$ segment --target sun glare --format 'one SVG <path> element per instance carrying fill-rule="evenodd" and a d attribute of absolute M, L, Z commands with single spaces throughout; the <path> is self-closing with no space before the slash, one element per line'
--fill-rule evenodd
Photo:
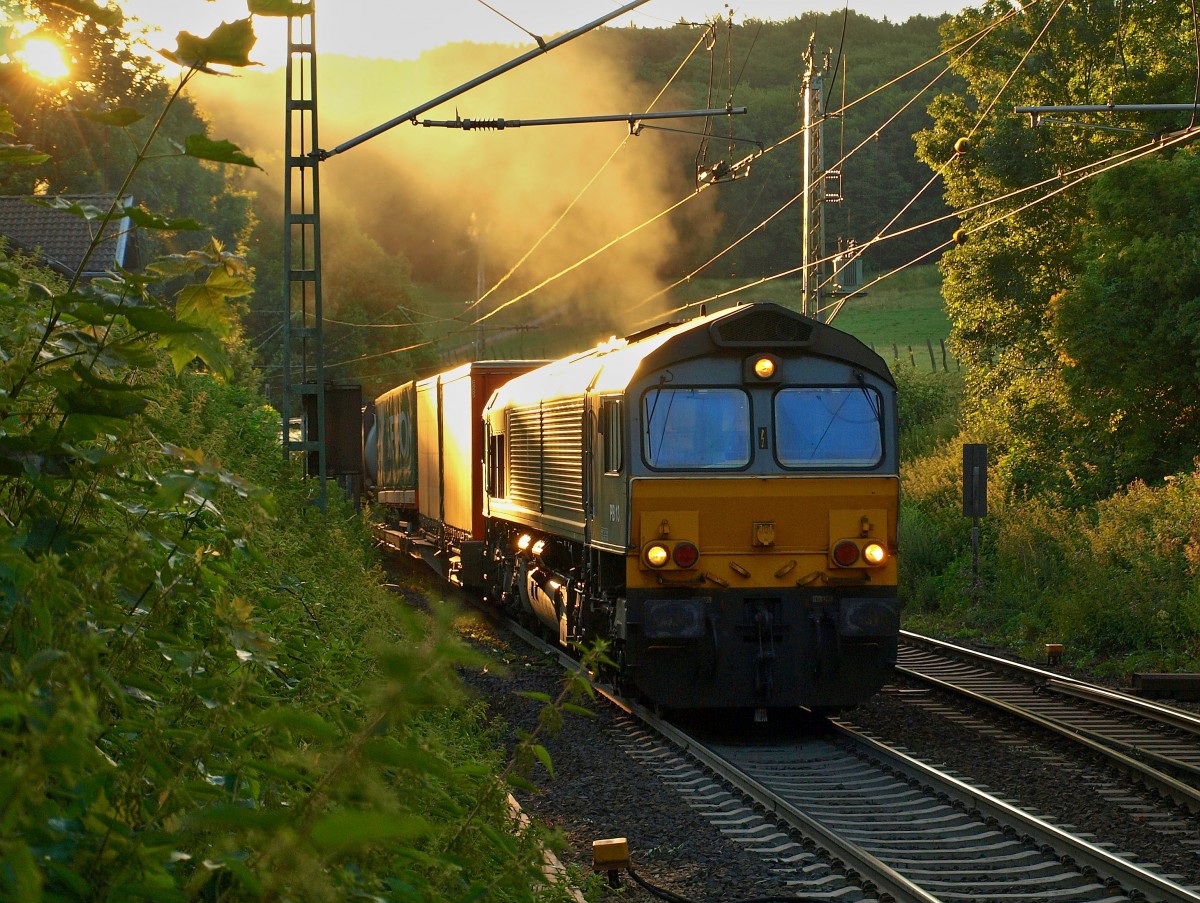
<path fill-rule="evenodd" d="M 30 38 L 25 43 L 22 49 L 14 55 L 25 68 L 37 75 L 48 80 L 55 80 L 69 75 L 69 67 L 64 59 L 60 46 L 51 40 L 43 38 Z"/>

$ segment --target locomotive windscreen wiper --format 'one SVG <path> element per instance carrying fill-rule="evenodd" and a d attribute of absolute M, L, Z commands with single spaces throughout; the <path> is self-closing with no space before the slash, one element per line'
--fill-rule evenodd
<path fill-rule="evenodd" d="M 877 404 L 878 398 L 877 394 L 872 392 L 869 388 L 864 375 L 861 371 L 855 370 L 854 375 L 859 384 L 859 386 L 877 419 L 881 418 L 881 405 Z"/>

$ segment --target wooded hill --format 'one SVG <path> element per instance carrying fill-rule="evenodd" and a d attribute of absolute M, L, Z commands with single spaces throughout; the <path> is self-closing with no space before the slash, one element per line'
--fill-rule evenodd
<path fill-rule="evenodd" d="M 933 91 L 921 91 L 940 74 L 938 20 L 918 16 L 902 24 L 876 20 L 849 12 L 772 22 L 599 29 L 422 116 L 422 120 L 547 118 L 745 106 L 749 114 L 711 120 L 687 119 L 648 121 L 634 138 L 625 123 L 463 131 L 401 126 L 326 162 L 322 169 L 326 305 L 333 320 L 381 325 L 445 320 L 479 295 L 516 269 L 488 301 L 494 307 L 551 280 L 492 323 L 524 323 L 571 317 L 620 334 L 671 305 L 645 301 L 681 277 L 757 279 L 797 267 L 801 258 L 801 77 L 810 40 L 819 65 L 827 64 L 826 162 L 832 169 L 844 152 L 844 202 L 827 210 L 828 248 L 847 238 L 864 244 L 886 227 L 890 233 L 946 214 L 937 184 L 922 194 L 931 171 L 916 159 L 913 134 L 932 125 L 925 111 Z M 328 149 L 525 52 L 526 46 L 454 44 L 405 62 L 324 55 L 320 57 L 321 144 Z M 248 151 L 267 171 L 250 177 L 259 225 L 249 253 L 259 279 L 250 334 L 270 334 L 282 289 L 279 268 L 282 78 L 278 72 L 243 74 L 236 97 L 223 101 L 214 82 L 202 83 L 196 98 L 219 130 Z M 864 257 L 869 270 L 886 271 L 919 257 L 947 240 L 954 225 L 945 222 L 874 245 Z M 421 342 L 431 330 L 358 329 L 329 325 L 339 360 Z M 745 160 L 738 177 L 692 197 L 698 166 Z M 372 361 L 366 372 L 394 381 L 431 362 L 418 353 Z M 953 77 L 943 76 L 936 88 L 954 91 Z M 893 79 L 931 59 L 934 63 L 892 83 Z M 585 265 L 562 274 L 611 241 Z"/>

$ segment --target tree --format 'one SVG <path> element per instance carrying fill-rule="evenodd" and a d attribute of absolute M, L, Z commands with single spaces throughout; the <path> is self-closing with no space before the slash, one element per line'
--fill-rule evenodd
<path fill-rule="evenodd" d="M 1018 15 L 1009 4 L 991 0 L 948 21 L 943 31 L 943 44 L 964 46 L 953 64 L 967 86 L 964 94 L 940 95 L 930 107 L 936 125 L 918 136 L 919 155 L 943 177 L 946 200 L 960 212 L 962 243 L 943 255 L 944 291 L 956 353 L 966 366 L 969 416 L 976 431 L 995 437 L 1000 475 L 1015 487 L 1047 487 L 1079 501 L 1108 494 L 1117 472 L 1096 459 L 1102 455 L 1088 436 L 1091 424 L 1067 389 L 1051 301 L 1081 278 L 1080 228 L 1090 215 L 1084 172 L 1098 172 L 1105 160 L 1146 140 L 1128 133 L 1045 125 L 1037 130 L 1011 112 L 1013 104 L 1079 104 L 1190 101 L 1193 82 L 1181 43 L 1192 27 L 1190 7 L 1181 3 L 1119 2 L 1028 6 Z M 1153 130 L 1172 124 L 1160 116 L 1106 117 L 1103 124 Z M 1187 202 L 1181 194 L 1165 199 L 1172 210 Z M 972 44 L 970 38 L 997 22 L 982 41 Z M 1082 373 L 1077 367 L 1071 378 L 1081 385 Z"/>
<path fill-rule="evenodd" d="M 49 155 L 45 164 L 0 172 L 0 194 L 112 194 L 120 189 L 128 172 L 136 172 L 126 191 L 136 202 L 169 218 L 193 217 L 229 248 L 239 248 L 246 238 L 251 197 L 229 186 L 225 165 L 180 153 L 188 135 L 207 135 L 208 127 L 191 98 L 182 95 L 169 104 L 173 89 L 154 62 L 133 52 L 129 32 L 118 10 L 94 9 L 87 3 L 61 4 L 42 0 L 24 0 L 13 8 L 45 33 L 55 35 L 71 65 L 70 79 L 48 83 L 12 64 L 0 68 L 0 102 L 7 106 L 16 121 L 15 139 Z M 201 248 L 206 240 L 184 232 L 152 235 L 147 257 L 164 250 Z M 156 124 L 153 114 L 168 108 L 147 156 L 163 158 L 155 166 L 135 167 L 136 154 Z"/>
<path fill-rule="evenodd" d="M 89 280 L 62 277 L 20 257 L 0 256 L 0 622 L 0 898 L 7 900 L 337 900 L 359 898 L 546 900 L 541 831 L 514 828 L 504 788 L 527 783 L 524 763 L 549 762 L 537 732 L 524 739 L 507 769 L 462 698 L 454 667 L 478 662 L 452 632 L 452 613 L 426 626 L 382 587 L 367 532 L 347 502 L 336 518 L 313 518 L 311 485 L 279 462 L 279 418 L 248 385 L 221 381 L 243 359 L 232 302 L 250 291 L 246 263 L 211 241 L 206 249 L 160 257 L 142 271 Z M 236 22 L 237 36 L 189 41 L 185 82 L 214 61 L 237 65 L 253 35 Z M 201 160 L 253 164 L 221 143 L 189 135 L 185 152 Z M 544 725 L 558 724 L 571 705 L 567 692 L 545 708 Z M 277 490 L 275 497 L 226 468 L 231 459 Z M 107 216 L 75 204 L 70 212 L 92 219 Z M 147 139 L 133 157 L 140 168 L 150 155 Z M 282 6 L 277 0 L 252 0 L 255 8 Z M 146 212 L 146 229 L 163 218 Z"/>
<path fill-rule="evenodd" d="M 1094 450 L 1092 458 L 1105 462 L 1113 483 L 1155 479 L 1190 467 L 1200 445 L 1200 157 L 1189 149 L 1166 159 L 1144 160 L 1102 177 L 1093 188 L 1077 256 L 1080 275 L 1073 285 L 1051 300 L 1051 337 L 1059 353 L 1068 398 L 1081 417 Z"/>

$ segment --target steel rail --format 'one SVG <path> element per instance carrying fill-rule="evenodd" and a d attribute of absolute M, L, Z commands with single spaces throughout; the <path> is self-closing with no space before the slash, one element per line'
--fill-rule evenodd
<path fill-rule="evenodd" d="M 639 704 L 624 702 L 621 707 L 630 707 L 633 714 L 689 755 L 699 760 L 707 768 L 753 801 L 764 810 L 774 815 L 815 841 L 828 852 L 856 871 L 863 882 L 869 882 L 875 891 L 889 895 L 900 903 L 940 903 L 940 899 L 921 888 L 869 852 L 845 839 L 727 761 L 692 737 L 661 719 Z"/>
<path fill-rule="evenodd" d="M 941 901 L 904 877 L 872 854 L 847 841 L 733 766 L 692 737 L 660 718 L 644 706 L 625 699 L 603 684 L 590 680 L 593 689 L 616 706 L 641 721 L 753 801 L 764 810 L 773 814 L 811 839 L 858 873 L 860 880 L 870 883 L 876 891 L 890 895 L 898 903 L 941 903 Z M 580 671 L 580 663 L 555 646 L 546 643 L 519 625 L 506 620 L 506 626 L 534 647 L 557 656 L 560 663 L 569 670 Z"/>
<path fill-rule="evenodd" d="M 1060 722 L 996 698 L 984 695 L 941 679 L 897 666 L 894 671 L 905 676 L 934 686 L 945 691 L 963 696 L 975 702 L 994 708 L 1055 733 L 1083 746 L 1114 762 L 1145 785 L 1166 795 L 1194 813 L 1200 814 L 1200 791 L 1135 758 L 1117 747 L 1119 745 L 1129 749 L 1128 745 L 1110 738 L 1096 739 L 1096 735 L 1086 729 Z M 1152 757 L 1150 752 L 1138 749 L 1137 754 Z"/>
<path fill-rule="evenodd" d="M 564 669 L 582 674 L 595 692 L 642 722 L 756 804 L 761 809 L 805 835 L 856 873 L 865 888 L 901 903 L 937 903 L 941 901 L 866 850 L 846 840 L 695 739 L 641 705 L 624 699 L 583 669 L 581 663 L 555 644 L 550 644 L 509 619 L 503 618 L 505 626 L 534 648 L 555 657 Z M 1119 884 L 1122 889 L 1164 903 L 1200 903 L 1200 893 L 1109 852 L 1020 809 L 835 721 L 836 730 L 886 765 L 917 780 L 989 818 L 1012 827 L 1036 843 L 1063 852 L 1078 867 Z M 914 673 L 918 677 L 1005 710 L 1025 719 L 1044 723 L 1048 729 L 1067 732 L 1055 723 L 999 701 Z M 1116 751 L 1075 734 L 1071 738 L 1090 746 L 1108 757 L 1120 757 L 1142 772 L 1141 765 Z M 1166 782 L 1179 784 L 1164 775 Z"/>
<path fill-rule="evenodd" d="M 1089 697 L 1114 707 L 1158 721 L 1180 730 L 1200 735 L 1200 716 L 1180 709 L 1147 700 L 1064 675 L 1059 675 L 1022 662 L 1017 662 L 941 640 L 901 630 L 900 637 L 903 641 L 970 660 L 982 662 L 993 668 L 1018 674 L 1063 694 Z"/>
<path fill-rule="evenodd" d="M 1144 894 L 1146 898 L 1167 903 L 1199 903 L 1200 894 L 1168 878 L 1145 869 L 1016 807 L 868 737 L 844 725 L 834 722 L 837 728 L 855 743 L 862 745 L 874 755 L 900 770 L 934 786 L 936 790 L 961 801 L 979 811 L 983 816 L 1019 828 L 1037 843 L 1068 852 L 1078 867 L 1094 870 L 1097 875 L 1114 880 L 1125 890 Z"/>

